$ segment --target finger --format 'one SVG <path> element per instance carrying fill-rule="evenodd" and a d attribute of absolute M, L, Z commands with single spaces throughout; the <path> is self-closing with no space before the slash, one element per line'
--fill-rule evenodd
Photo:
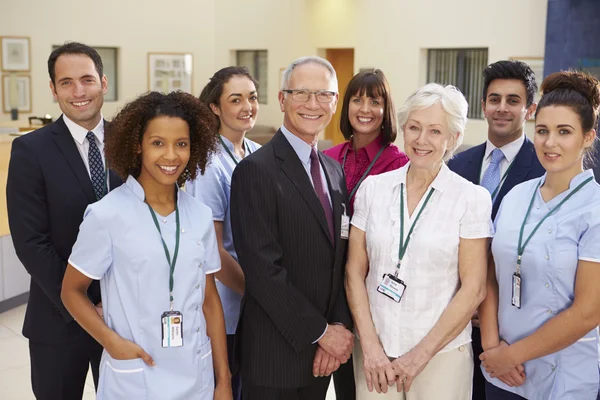
<path fill-rule="evenodd" d="M 525 381 L 525 377 L 517 370 L 514 370 L 511 374 L 515 383 L 515 386 L 519 386 L 523 385 Z"/>
<path fill-rule="evenodd" d="M 520 364 L 516 366 L 517 371 L 521 374 L 524 374 L 524 366 L 521 364 Z"/>
<path fill-rule="evenodd" d="M 403 389 L 404 381 L 404 377 L 398 377 L 396 381 L 397 391 L 398 392 L 400 393 L 404 391 Z"/>
<path fill-rule="evenodd" d="M 329 360 L 328 364 L 327 362 L 327 367 L 325 372 L 325 376 L 329 376 L 330 375 L 336 370 L 335 366 L 336 362 L 336 360 L 334 357 L 330 357 Z"/>
<path fill-rule="evenodd" d="M 498 379 L 510 387 L 511 387 L 515 386 L 510 382 L 512 381 L 509 381 L 507 376 L 502 376 L 504 377 L 499 377 Z"/>
<path fill-rule="evenodd" d="M 152 357 L 140 347 L 140 349 L 138 353 L 139 358 L 141 358 L 147 365 L 151 366 L 155 366 L 155 363 Z"/>
<path fill-rule="evenodd" d="M 388 387 L 389 386 L 395 385 L 394 384 L 397 379 L 397 378 L 391 365 L 391 363 L 386 367 L 385 372 L 387 379 L 388 383 Z"/>
<path fill-rule="evenodd" d="M 387 378 L 384 371 L 378 370 L 379 385 L 381 389 L 381 392 L 386 393 L 387 393 L 388 387 L 387 382 Z"/>
<path fill-rule="evenodd" d="M 364 371 L 367 383 L 367 385 L 369 392 L 372 392 L 374 387 L 373 385 L 371 373 L 372 372 L 368 371 L 365 367 Z"/>
<path fill-rule="evenodd" d="M 483 353 L 479 356 L 479 358 L 482 362 L 483 361 L 487 358 L 487 353 L 485 352 Z"/>
<path fill-rule="evenodd" d="M 321 363 L 322 355 L 323 357 L 323 352 L 318 350 L 317 350 L 313 364 L 313 376 L 316 377 L 318 376 L 319 372 L 319 367 Z"/>
<path fill-rule="evenodd" d="M 325 376 L 327 372 L 329 361 L 331 360 L 332 356 L 325 354 L 322 359 L 321 362 L 319 369 L 319 376 Z"/>
<path fill-rule="evenodd" d="M 405 381 L 404 382 L 403 386 L 404 392 L 409 392 L 410 389 L 413 381 L 414 379 L 414 377 L 407 377 Z"/>

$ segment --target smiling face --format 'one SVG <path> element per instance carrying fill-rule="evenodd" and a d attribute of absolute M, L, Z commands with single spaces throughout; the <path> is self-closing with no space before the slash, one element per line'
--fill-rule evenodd
<path fill-rule="evenodd" d="M 586 150 L 592 146 L 596 136 L 596 131 L 583 132 L 579 115 L 568 106 L 548 106 L 539 110 L 536 117 L 536 125 L 534 139 L 534 145 L 538 159 L 548 173 L 565 173 L 574 176 L 583 170 L 583 158 Z"/>
<path fill-rule="evenodd" d="M 535 111 L 536 105 L 534 103 L 527 108 L 527 94 L 525 86 L 522 81 L 515 79 L 495 79 L 489 84 L 486 97 L 482 102 L 482 106 L 485 117 L 488 123 L 488 136 L 490 140 L 496 147 L 500 147 L 517 139 L 523 134 L 523 128 L 526 121 Z"/>
<path fill-rule="evenodd" d="M 319 135 L 326 127 L 329 123 L 336 109 L 338 98 L 338 94 L 336 93 L 332 102 L 326 103 L 322 103 L 317 100 L 315 95 L 311 94 L 309 100 L 304 102 L 294 101 L 291 94 L 286 94 L 280 91 L 279 96 L 280 107 L 284 114 L 284 126 L 291 132 L 309 144 L 316 144 Z M 292 72 L 287 89 L 294 90 L 305 89 L 311 91 L 330 91 L 337 92 L 337 88 L 331 78 L 331 74 L 327 68 L 317 63 L 307 63 L 297 66 Z"/>
<path fill-rule="evenodd" d="M 458 137 L 459 133 L 451 133 L 448 126 L 448 115 L 439 103 L 424 109 L 411 111 L 404 127 L 404 144 L 405 152 L 410 160 L 412 166 L 419 168 L 432 169 L 439 167 L 445 155 L 447 150 L 452 148 Z"/>
<path fill-rule="evenodd" d="M 151 120 L 147 126 L 142 139 L 141 148 L 141 169 L 139 178 L 140 182 L 144 181 L 157 183 L 161 185 L 171 186 L 175 184 L 187 165 L 190 157 L 190 135 L 188 123 L 181 118 L 173 117 L 160 116 Z"/>
<path fill-rule="evenodd" d="M 223 85 L 223 92 L 219 100 L 220 105 L 211 104 L 211 110 L 220 118 L 220 133 L 225 135 L 229 132 L 244 133 L 253 128 L 255 124 L 259 107 L 257 90 L 254 84 L 248 77 L 239 75 L 234 75 Z"/>
<path fill-rule="evenodd" d="M 385 101 L 382 96 L 371 98 L 365 93 L 361 96 L 358 92 L 350 98 L 348 106 L 348 115 L 349 121 L 355 135 L 378 136 L 381 131 L 381 126 L 383 122 L 385 106 Z"/>
<path fill-rule="evenodd" d="M 50 81 L 50 87 L 55 100 L 59 103 L 60 109 L 70 120 L 90 131 L 97 126 L 101 118 L 101 110 L 107 89 L 107 83 L 106 76 L 99 77 L 92 59 L 85 55 L 79 54 L 64 54 L 59 56 L 54 67 L 55 78 L 54 82 Z"/>

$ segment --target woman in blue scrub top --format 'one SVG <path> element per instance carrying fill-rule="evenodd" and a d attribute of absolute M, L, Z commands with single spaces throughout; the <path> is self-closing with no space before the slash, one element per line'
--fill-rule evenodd
<path fill-rule="evenodd" d="M 547 172 L 544 176 L 523 183 L 512 189 L 504 199 L 496 218 L 496 233 L 492 245 L 493 260 L 488 271 L 488 296 L 479 309 L 484 353 L 480 356 L 487 381 L 486 392 L 488 400 L 504 399 L 567 400 L 596 400 L 599 388 L 598 351 L 598 325 L 600 321 L 600 186 L 595 182 L 592 171 L 583 168 L 584 160 L 593 147 L 596 133 L 600 93 L 598 80 L 579 72 L 560 72 L 549 75 L 542 84 L 543 95 L 537 108 L 534 144 L 538 158 Z"/>
<path fill-rule="evenodd" d="M 243 272 L 239 264 L 233 242 L 230 214 L 230 205 L 231 177 L 236 166 L 242 159 L 256 151 L 260 145 L 246 138 L 245 133 L 254 127 L 259 110 L 258 93 L 258 83 L 250 74 L 246 67 L 226 67 L 216 72 L 202 91 L 199 99 L 209 106 L 218 119 L 217 124 L 219 148 L 207 165 L 205 173 L 188 182 L 185 190 L 211 208 L 222 264 L 221 270 L 215 274 L 217 280 L 217 289 L 220 295 L 224 311 L 227 336 L 227 344 L 230 366 L 233 362 L 234 339 L 239 318 L 241 299 L 244 292 L 245 282 Z M 241 376 L 236 372 L 232 377 L 232 391 L 236 400 L 241 399 Z"/>
<path fill-rule="evenodd" d="M 227 357 L 224 318 L 213 274 L 221 268 L 211 210 L 178 187 L 204 169 L 218 142 L 210 130 L 215 119 L 208 109 L 193 96 L 178 91 L 167 95 L 151 92 L 130 103 L 115 118 L 107 131 L 105 148 L 107 165 L 127 181 L 100 201 L 88 207 L 69 261 L 62 288 L 62 300 L 74 319 L 104 347 L 101 363 L 97 399 L 207 400 L 232 398 Z M 92 279 L 100 279 L 104 314 L 102 320 L 85 293 Z"/>

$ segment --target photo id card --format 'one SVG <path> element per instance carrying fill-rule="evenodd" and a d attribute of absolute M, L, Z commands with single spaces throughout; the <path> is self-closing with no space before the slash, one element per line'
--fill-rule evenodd
<path fill-rule="evenodd" d="M 177 311 L 168 311 L 163 313 L 161 317 L 162 331 L 162 348 L 175 347 L 179 347 L 183 346 L 183 317 L 181 313 Z"/>
<path fill-rule="evenodd" d="M 406 286 L 404 282 L 392 274 L 384 274 L 382 281 L 378 287 L 377 286 L 377 291 L 388 297 L 398 303 L 400 302 L 406 288 Z"/>
<path fill-rule="evenodd" d="M 512 305 L 520 309 L 521 307 L 521 290 L 522 280 L 520 274 L 514 273 L 512 279 L 512 297 L 511 299 Z"/>
<path fill-rule="evenodd" d="M 343 212 L 341 216 L 341 230 L 340 228 L 341 235 L 341 239 L 349 239 L 350 222 L 350 218 L 349 217 L 346 213 L 346 208 L 344 204 L 342 204 L 343 210 Z"/>

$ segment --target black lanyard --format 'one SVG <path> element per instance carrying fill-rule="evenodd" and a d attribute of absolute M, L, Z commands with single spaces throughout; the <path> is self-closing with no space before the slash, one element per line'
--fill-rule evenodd
<path fill-rule="evenodd" d="M 223 147 L 226 151 L 237 167 L 238 164 L 238 161 L 229 149 L 223 140 L 221 135 L 219 135 L 219 139 Z M 252 153 L 249 148 L 245 140 L 244 141 L 244 146 L 248 155 Z"/>
<path fill-rule="evenodd" d="M 397 264 L 397 268 L 395 273 L 396 277 L 397 277 L 404 256 L 408 247 L 409 242 L 411 238 L 413 230 L 422 213 L 429 201 L 433 194 L 434 190 L 433 188 L 430 189 L 428 194 L 422 206 L 416 216 L 410 228 L 405 242 L 404 239 L 404 185 L 405 184 L 401 183 L 400 200 L 400 231 L 399 254 L 399 259 Z"/>
<path fill-rule="evenodd" d="M 518 244 L 517 272 L 517 275 L 520 275 L 521 264 L 522 256 L 527 245 L 532 237 L 545 220 L 554 213 L 568 200 L 583 187 L 588 183 L 594 179 L 591 176 L 580 184 L 560 202 L 541 219 L 527 238 L 523 244 L 523 234 L 525 225 L 529 216 L 538 190 L 542 182 L 541 179 L 534 191 L 525 216 L 520 229 Z"/>
<path fill-rule="evenodd" d="M 353 200 L 352 199 L 359 187 L 363 181 L 368 175 L 368 174 L 376 162 L 387 146 L 382 146 L 381 148 L 376 155 L 369 165 L 367 169 L 361 177 L 356 185 L 351 192 L 349 196 L 349 200 Z M 342 167 L 344 170 L 346 161 L 348 151 L 351 144 L 349 142 L 349 144 L 345 151 L 342 164 Z"/>
<path fill-rule="evenodd" d="M 176 225 L 176 230 L 174 255 L 172 261 L 171 258 L 170 253 L 162 235 L 162 234 L 156 214 L 152 208 L 149 204 L 147 204 L 153 219 L 155 225 L 160 235 L 164 250 L 168 263 L 170 267 L 169 290 L 170 300 L 170 311 L 173 311 L 173 298 L 174 276 L 174 272 L 178 255 L 180 239 L 180 224 L 179 211 L 177 203 L 177 196 L 175 199 Z"/>

